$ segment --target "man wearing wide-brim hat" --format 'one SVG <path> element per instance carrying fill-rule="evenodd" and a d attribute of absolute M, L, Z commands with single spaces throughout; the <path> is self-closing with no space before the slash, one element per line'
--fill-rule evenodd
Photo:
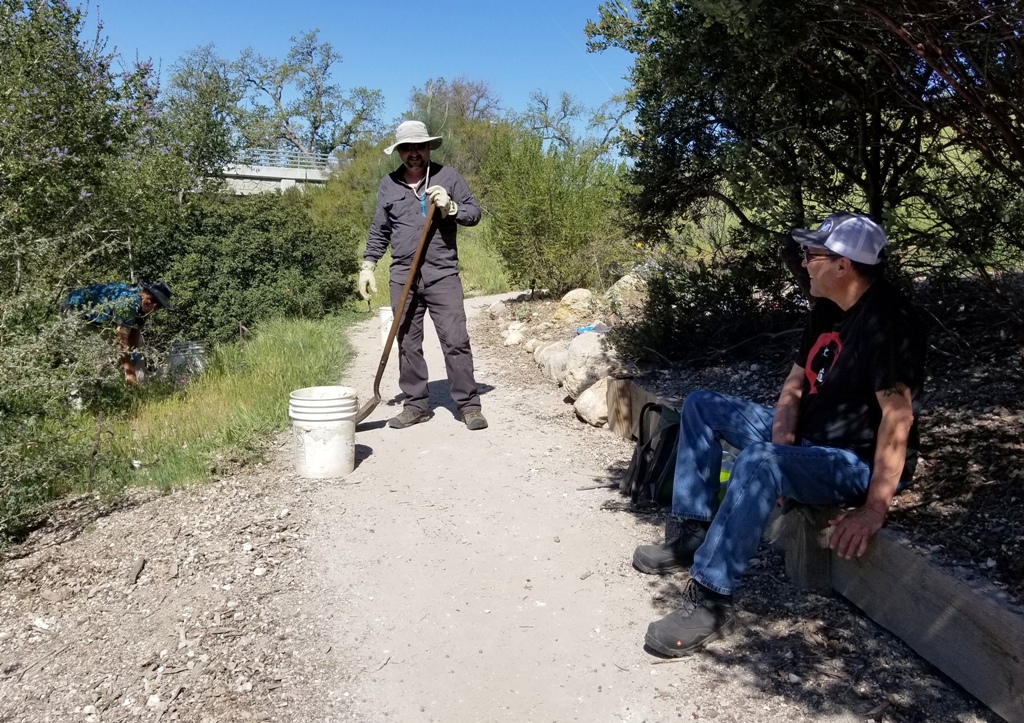
<path fill-rule="evenodd" d="M 390 244 L 392 257 L 390 269 L 390 297 L 395 319 L 401 319 L 398 331 L 399 357 L 399 385 L 405 397 L 403 411 L 388 422 L 391 428 L 402 429 L 428 420 L 432 415 L 429 405 L 428 372 L 422 349 L 425 312 L 429 309 L 443 351 L 451 395 L 466 426 L 473 431 L 487 428 L 474 375 L 472 351 L 468 334 L 456 242 L 458 225 L 472 226 L 480 222 L 480 206 L 459 172 L 430 160 L 430 151 L 441 147 L 442 137 L 430 135 L 422 121 L 408 120 L 397 126 L 394 142 L 384 150 L 389 156 L 397 151 L 403 165 L 382 179 L 358 283 L 363 298 L 376 291 L 374 268 Z M 404 314 L 396 307 L 411 268 L 412 262 L 431 202 L 436 209 L 419 272 L 411 288 Z"/>
<path fill-rule="evenodd" d="M 138 373 L 136 367 L 136 349 L 141 345 L 141 330 L 148 316 L 158 308 L 174 311 L 170 301 L 172 294 L 170 286 L 162 281 L 147 282 L 141 280 L 136 286 L 121 282 L 98 283 L 76 289 L 69 293 L 62 306 L 64 311 L 74 311 L 79 313 L 82 319 L 91 325 L 100 327 L 111 326 L 115 328 L 119 346 L 125 351 L 120 360 L 126 383 L 134 387 L 138 382 Z"/>

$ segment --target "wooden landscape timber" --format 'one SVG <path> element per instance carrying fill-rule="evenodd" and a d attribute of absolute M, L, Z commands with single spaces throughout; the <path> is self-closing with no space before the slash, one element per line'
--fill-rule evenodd
<path fill-rule="evenodd" d="M 1004 601 L 994 587 L 966 583 L 933 563 L 893 532 L 884 528 L 872 541 L 866 554 L 858 560 L 843 560 L 827 548 L 827 522 L 832 512 L 823 508 L 798 507 L 784 515 L 777 513 L 769 524 L 765 537 L 786 552 L 786 575 L 801 588 L 834 590 L 862 610 L 867 616 L 903 640 L 911 648 L 1010 723 L 1024 723 L 1024 612 Z M 640 410 L 644 403 L 664 401 L 628 380 L 610 380 L 607 393 L 609 430 L 625 438 L 635 438 Z"/>

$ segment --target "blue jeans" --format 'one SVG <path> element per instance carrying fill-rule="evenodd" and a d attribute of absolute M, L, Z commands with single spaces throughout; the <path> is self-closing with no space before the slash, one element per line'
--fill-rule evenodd
<path fill-rule="evenodd" d="M 681 411 L 681 425 L 673 489 L 672 514 L 678 518 L 712 522 L 704 542 L 697 551 L 690 572 L 693 579 L 715 592 L 732 595 L 751 557 L 755 554 L 777 498 L 781 496 L 806 504 L 819 505 L 839 503 L 862 504 L 870 479 L 870 466 L 848 450 L 804 444 L 796 446 L 774 444 L 770 441 L 774 410 L 725 394 L 701 391 L 688 394 Z M 719 505 L 722 440 L 741 450 L 734 462 L 724 498 Z"/>

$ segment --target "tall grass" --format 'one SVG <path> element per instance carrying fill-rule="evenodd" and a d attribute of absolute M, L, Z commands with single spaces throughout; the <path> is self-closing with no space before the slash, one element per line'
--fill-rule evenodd
<path fill-rule="evenodd" d="M 191 383 L 184 392 L 166 398 L 141 402 L 130 419 L 120 422 L 120 452 L 131 459 L 140 483 L 151 483 L 165 488 L 205 479 L 236 462 L 252 458 L 264 438 L 288 425 L 287 405 L 289 392 L 297 388 L 336 383 L 353 352 L 342 334 L 352 317 L 318 320 L 277 320 L 264 324 L 249 342 L 216 346 L 210 370 Z"/>
<path fill-rule="evenodd" d="M 486 215 L 478 226 L 461 230 L 458 245 L 462 280 L 466 295 L 489 295 L 511 290 L 511 286 L 496 250 L 484 241 L 487 226 L 491 223 Z"/>

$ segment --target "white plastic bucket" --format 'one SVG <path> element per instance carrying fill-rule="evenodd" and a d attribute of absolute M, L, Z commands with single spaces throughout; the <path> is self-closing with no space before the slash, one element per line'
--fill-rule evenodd
<path fill-rule="evenodd" d="M 341 386 L 322 386 L 295 390 L 289 394 L 289 416 L 292 420 L 296 472 L 301 476 L 309 478 L 333 478 L 348 475 L 355 467 L 355 421 L 358 411 L 358 401 L 355 389 Z"/>
<path fill-rule="evenodd" d="M 380 345 L 382 349 L 386 346 L 388 337 L 394 320 L 393 310 L 388 306 L 382 306 L 379 310 L 379 319 Z M 397 335 L 392 344 L 392 352 L 397 352 Z"/>
<path fill-rule="evenodd" d="M 184 386 L 193 377 L 201 374 L 207 369 L 207 353 L 205 343 L 197 341 L 180 341 L 171 345 L 168 355 L 168 373 L 172 380 L 179 386 Z"/>

